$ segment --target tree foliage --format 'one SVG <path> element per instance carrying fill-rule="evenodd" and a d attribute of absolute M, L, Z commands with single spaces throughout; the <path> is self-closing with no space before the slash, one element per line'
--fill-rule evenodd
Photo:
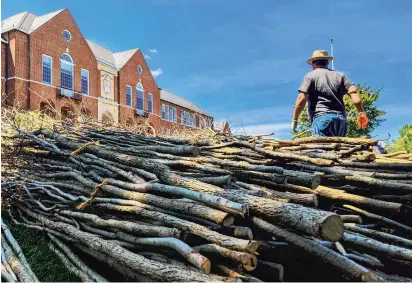
<path fill-rule="evenodd" d="M 382 117 L 387 113 L 376 105 L 381 90 L 373 90 L 369 87 L 358 85 L 357 88 L 358 92 L 361 94 L 364 107 L 365 111 L 369 118 L 369 124 L 366 129 L 362 129 L 358 128 L 356 120 L 358 112 L 349 95 L 344 95 L 344 103 L 347 113 L 348 126 L 348 130 L 347 137 L 355 137 L 370 136 L 370 133 L 383 123 L 386 120 Z M 298 134 L 311 129 L 311 124 L 309 116 L 307 112 L 307 106 L 305 106 L 305 109 L 300 116 L 298 120 L 298 125 L 297 132 Z M 307 134 L 308 135 L 312 134 L 309 131 Z"/>
<path fill-rule="evenodd" d="M 399 131 L 399 135 L 400 135 L 398 139 L 392 141 L 392 143 L 387 146 L 387 151 L 392 152 L 403 151 L 412 152 L 412 124 L 405 124 Z"/>

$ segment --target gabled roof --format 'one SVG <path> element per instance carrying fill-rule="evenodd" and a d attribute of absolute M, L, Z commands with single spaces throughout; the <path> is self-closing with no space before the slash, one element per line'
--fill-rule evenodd
<path fill-rule="evenodd" d="M 130 59 L 135 53 L 138 49 L 138 48 L 125 51 L 116 53 L 114 53 L 110 50 L 95 43 L 89 40 L 86 41 L 89 45 L 97 60 L 113 68 L 117 69 L 121 69 Z"/>
<path fill-rule="evenodd" d="M 130 58 L 140 49 L 138 48 L 134 49 L 133 49 L 121 52 L 115 53 L 113 55 L 116 65 L 117 68 L 120 69 L 130 60 Z"/>
<path fill-rule="evenodd" d="M 8 18 L 1 22 L 1 32 L 3 33 L 12 30 L 18 30 L 28 34 L 32 33 L 57 15 L 65 9 L 61 9 L 42 16 L 37 16 L 32 13 L 28 12 L 24 12 L 13 16 Z M 138 48 L 116 53 L 114 53 L 108 49 L 88 40 L 87 41 L 97 60 L 106 65 L 115 69 L 119 69 L 123 67 L 130 59 L 134 55 Z"/>
<path fill-rule="evenodd" d="M 65 9 L 61 9 L 45 15 L 41 16 L 36 16 L 35 14 L 28 12 L 24 12 L 13 16 L 6 19 L 1 23 L 2 33 L 12 30 L 18 30 L 27 34 L 29 34 L 33 32 L 50 20 Z"/>
<path fill-rule="evenodd" d="M 160 91 L 161 99 L 189 109 L 202 114 L 208 115 L 205 111 L 193 102 L 186 99 L 180 96 L 163 89 L 160 88 Z"/>
<path fill-rule="evenodd" d="M 114 60 L 113 52 L 95 43 L 88 40 L 86 40 L 95 56 L 97 60 L 113 68 L 117 69 L 115 59 Z"/>
<path fill-rule="evenodd" d="M 41 16 L 35 18 L 30 28 L 29 34 L 30 33 L 31 33 L 53 18 L 65 9 L 61 9 L 56 11 L 55 11 L 45 15 Z"/>

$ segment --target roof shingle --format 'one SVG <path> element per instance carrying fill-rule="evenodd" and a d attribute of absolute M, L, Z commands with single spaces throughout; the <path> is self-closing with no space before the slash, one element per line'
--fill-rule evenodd
<path fill-rule="evenodd" d="M 37 16 L 34 14 L 29 12 L 25 12 L 15 15 L 4 20 L 1 24 L 2 29 L 2 33 L 12 30 L 18 30 L 27 34 L 29 34 L 33 32 L 65 9 L 61 9 L 45 15 L 41 16 Z"/>
<path fill-rule="evenodd" d="M 170 92 L 164 89 L 160 89 L 161 99 L 178 105 L 189 109 L 202 114 L 208 115 L 205 111 L 193 102 L 186 99 L 185 98 Z"/>

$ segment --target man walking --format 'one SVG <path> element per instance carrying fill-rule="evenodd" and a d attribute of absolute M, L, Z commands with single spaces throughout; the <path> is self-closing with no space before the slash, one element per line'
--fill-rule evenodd
<path fill-rule="evenodd" d="M 346 136 L 348 124 L 346 118 L 346 112 L 344 104 L 343 97 L 346 94 L 350 95 L 353 102 L 358 112 L 357 123 L 360 128 L 364 129 L 368 126 L 369 120 L 364 110 L 361 97 L 356 88 L 344 74 L 328 69 L 328 64 L 332 61 L 333 57 L 329 56 L 326 50 L 317 50 L 313 52 L 312 57 L 308 59 L 307 63 L 312 66 L 313 70 L 306 74 L 298 91 L 299 93 L 296 102 L 292 120 L 292 131 L 296 132 L 297 121 L 305 106 L 308 101 L 308 113 L 310 117 L 314 134 L 320 136 L 338 136 L 342 137 Z"/>

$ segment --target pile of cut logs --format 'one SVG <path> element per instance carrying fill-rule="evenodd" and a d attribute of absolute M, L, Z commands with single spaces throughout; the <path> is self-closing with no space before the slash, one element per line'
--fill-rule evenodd
<path fill-rule="evenodd" d="M 42 231 L 50 238 L 50 247 L 82 281 L 271 281 L 412 281 L 412 164 L 407 153 L 375 156 L 370 148 L 378 142 L 368 139 L 312 137 L 286 141 L 262 137 L 222 136 L 221 142 L 212 144 L 204 140 L 190 143 L 184 139 L 144 136 L 121 130 L 95 128 L 86 125 L 79 129 L 58 128 L 29 132 L 19 129 L 17 135 L 6 139 L 14 141 L 2 147 L 2 189 L 11 204 L 9 218 L 14 223 Z"/>

